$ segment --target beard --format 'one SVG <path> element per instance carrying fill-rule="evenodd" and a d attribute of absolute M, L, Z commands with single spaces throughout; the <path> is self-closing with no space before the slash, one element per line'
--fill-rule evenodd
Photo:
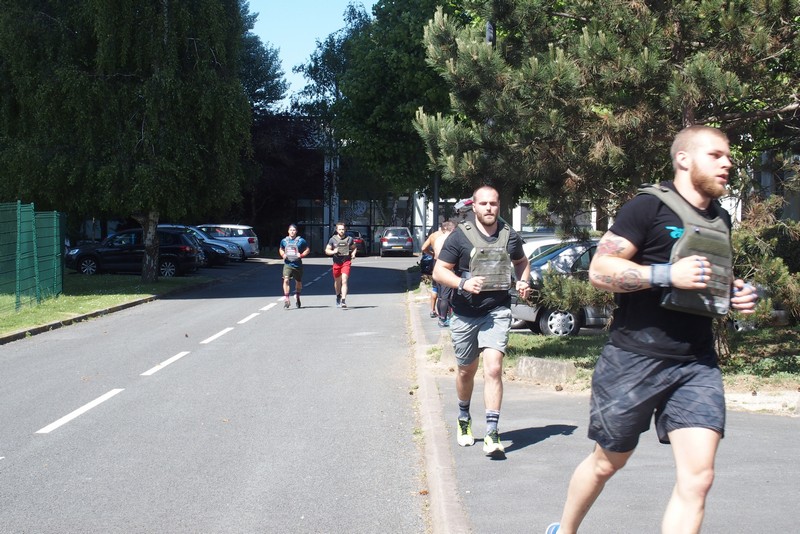
<path fill-rule="evenodd" d="M 694 162 L 692 162 L 690 170 L 690 177 L 692 185 L 700 192 L 712 199 L 718 199 L 726 193 L 726 189 L 724 185 L 717 183 L 716 177 L 707 174 L 699 170 Z"/>
<path fill-rule="evenodd" d="M 477 221 L 481 223 L 485 227 L 489 227 L 493 225 L 497 220 L 497 215 L 493 213 L 491 214 L 484 214 L 479 212 L 475 212 L 476 217 Z"/>

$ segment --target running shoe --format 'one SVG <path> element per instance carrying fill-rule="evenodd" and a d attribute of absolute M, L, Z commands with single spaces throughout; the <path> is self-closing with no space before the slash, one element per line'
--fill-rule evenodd
<path fill-rule="evenodd" d="M 504 447 L 500 440 L 498 430 L 493 430 L 484 437 L 483 451 L 486 455 L 496 459 L 505 458 L 505 452 Z"/>
<path fill-rule="evenodd" d="M 347 308 L 347 305 L 344 298 L 343 300 L 342 298 L 341 303 L 341 308 Z"/>
<path fill-rule="evenodd" d="M 457 441 L 460 446 L 465 447 L 473 445 L 475 440 L 471 429 L 471 419 L 464 419 L 458 418 L 458 432 Z"/>
<path fill-rule="evenodd" d="M 438 315 L 435 311 L 431 311 L 429 314 L 429 317 L 432 318 L 437 318 L 438 316 Z"/>
<path fill-rule="evenodd" d="M 450 326 L 449 319 L 445 320 L 442 320 L 440 317 L 438 320 L 438 326 L 442 328 L 446 328 Z"/>
<path fill-rule="evenodd" d="M 342 302 L 341 295 L 337 295 L 336 298 L 336 308 L 341 307 Z"/>
<path fill-rule="evenodd" d="M 296 306 L 298 309 L 301 308 L 301 301 L 299 296 L 300 295 L 296 296 Z"/>
<path fill-rule="evenodd" d="M 284 300 L 284 308 L 287 309 L 290 307 L 290 303 L 288 297 L 285 297 Z"/>
<path fill-rule="evenodd" d="M 557 534 L 559 530 L 560 526 L 560 523 L 551 523 L 547 528 L 545 532 L 545 534 Z"/>

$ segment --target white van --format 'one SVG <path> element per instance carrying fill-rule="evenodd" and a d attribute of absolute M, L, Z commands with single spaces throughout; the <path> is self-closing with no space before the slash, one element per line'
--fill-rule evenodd
<path fill-rule="evenodd" d="M 258 238 L 251 226 L 240 225 L 236 224 L 202 224 L 196 226 L 215 239 L 224 239 L 236 242 L 244 250 L 246 258 L 257 257 L 260 252 Z"/>

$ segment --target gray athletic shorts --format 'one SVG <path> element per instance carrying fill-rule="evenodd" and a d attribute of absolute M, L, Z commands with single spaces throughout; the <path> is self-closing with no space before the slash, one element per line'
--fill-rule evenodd
<path fill-rule="evenodd" d="M 511 323 L 511 313 L 510 308 L 499 307 L 494 309 L 479 317 L 471 317 L 454 314 L 450 320 L 450 326 L 451 336 L 458 365 L 465 366 L 470 364 L 480 355 L 480 351 L 486 348 L 496 349 L 505 355 Z"/>
<path fill-rule="evenodd" d="M 725 402 L 722 378 L 714 352 L 696 360 L 688 361 L 649 357 L 623 350 L 607 343 L 596 365 L 593 375 L 588 436 L 606 450 L 617 452 L 629 452 L 637 446 L 640 434 L 648 430 L 654 415 L 658 439 L 663 443 L 669 443 L 668 432 L 683 428 L 708 428 L 724 435 L 725 417 Z"/>

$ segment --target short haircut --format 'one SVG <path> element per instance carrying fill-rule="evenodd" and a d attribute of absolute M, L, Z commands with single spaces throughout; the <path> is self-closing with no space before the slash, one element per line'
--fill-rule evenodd
<path fill-rule="evenodd" d="M 474 190 L 471 199 L 472 197 L 473 203 L 477 192 L 483 189 L 494 191 L 498 196 L 499 198 L 499 193 L 496 188 L 490 185 L 486 184 L 485 184 L 478 187 Z"/>
<path fill-rule="evenodd" d="M 447 220 L 442 222 L 442 230 L 446 232 L 454 230 L 456 223 L 452 220 Z"/>
<path fill-rule="evenodd" d="M 703 125 L 692 125 L 681 130 L 676 136 L 672 144 L 670 152 L 671 159 L 673 164 L 674 169 L 676 165 L 676 157 L 679 152 L 689 152 L 694 146 L 696 138 L 703 134 L 707 134 L 721 138 L 728 142 L 728 137 L 724 132 L 716 128 Z"/>

